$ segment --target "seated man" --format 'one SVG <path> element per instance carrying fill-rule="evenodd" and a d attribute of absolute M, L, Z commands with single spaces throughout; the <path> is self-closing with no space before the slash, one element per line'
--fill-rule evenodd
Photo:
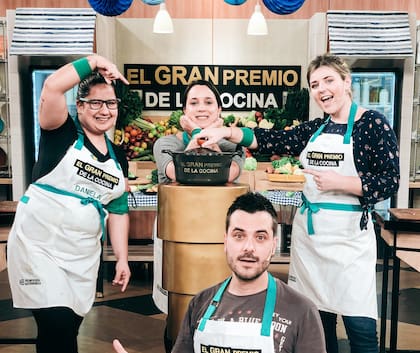
<path fill-rule="evenodd" d="M 249 352 L 277 353 L 281 352 L 318 353 L 325 353 L 325 343 L 323 330 L 317 307 L 308 299 L 281 281 L 273 277 L 267 270 L 276 247 L 277 215 L 270 201 L 260 194 L 251 192 L 238 197 L 229 208 L 226 219 L 226 230 L 224 239 L 226 258 L 233 275 L 222 282 L 195 295 L 190 303 L 172 352 L 174 353 Z M 126 353 L 116 341 L 115 350 L 119 353 Z"/>
<path fill-rule="evenodd" d="M 308 299 L 297 292 L 281 281 L 273 277 L 267 270 L 276 247 L 277 214 L 269 200 L 257 193 L 248 193 L 238 197 L 227 211 L 226 230 L 224 241 L 227 261 L 233 275 L 222 283 L 204 290 L 193 298 L 190 303 L 172 353 L 207 352 L 226 349 L 251 352 L 274 352 L 325 353 L 324 335 L 317 307 Z"/>

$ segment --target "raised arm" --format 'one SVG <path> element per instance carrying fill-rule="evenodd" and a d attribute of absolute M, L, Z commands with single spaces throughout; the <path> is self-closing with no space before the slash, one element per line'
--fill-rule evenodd
<path fill-rule="evenodd" d="M 65 97 L 65 92 L 72 88 L 91 73 L 93 70 L 97 70 L 104 76 L 105 80 L 109 83 L 114 80 L 119 79 L 128 85 L 128 82 L 114 64 L 104 57 L 97 55 L 90 55 L 63 66 L 53 73 L 45 80 L 40 99 L 39 121 L 41 128 L 48 130 L 55 129 L 62 125 L 67 118 L 68 114 L 68 110 Z"/>

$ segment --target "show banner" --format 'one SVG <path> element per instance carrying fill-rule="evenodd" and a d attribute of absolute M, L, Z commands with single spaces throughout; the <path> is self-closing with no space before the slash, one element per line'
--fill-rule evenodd
<path fill-rule="evenodd" d="M 208 65 L 162 65 L 124 64 L 124 74 L 130 83 L 130 88 L 138 90 L 142 98 L 145 110 L 177 110 L 182 108 L 182 99 L 183 93 L 189 82 L 198 79 L 202 79 L 210 81 L 216 86 L 221 95 L 224 110 L 238 111 L 247 110 L 257 110 L 271 108 L 282 108 L 288 91 L 301 90 L 301 66 L 230 66 Z"/>

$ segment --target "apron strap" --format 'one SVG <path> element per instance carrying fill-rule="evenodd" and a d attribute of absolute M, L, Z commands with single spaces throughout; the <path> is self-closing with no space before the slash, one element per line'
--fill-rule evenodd
<path fill-rule="evenodd" d="M 271 328 L 272 318 L 274 313 L 277 295 L 276 296 L 277 288 L 274 278 L 269 272 L 268 275 L 268 286 L 264 309 L 262 321 L 261 332 L 260 332 L 262 336 L 270 336 L 271 332 Z M 227 279 L 226 279 L 216 293 L 207 309 L 199 323 L 198 330 L 203 331 L 207 322 L 215 312 L 223 294 L 231 280 L 231 276 Z"/>
<path fill-rule="evenodd" d="M 309 141 L 309 142 L 313 142 L 322 132 L 330 120 L 330 115 L 326 120 L 318 129 L 312 136 Z"/>
<path fill-rule="evenodd" d="M 75 147 L 77 150 L 81 150 L 84 145 L 84 139 L 85 135 L 80 123 L 80 122 L 77 116 L 74 120 L 76 126 L 78 137 Z M 111 158 L 115 163 L 116 166 L 118 170 L 121 170 L 121 167 L 117 159 L 112 145 L 109 139 L 106 134 L 104 134 L 109 154 Z"/>
<path fill-rule="evenodd" d="M 358 108 L 357 104 L 353 101 L 351 105 L 351 106 L 348 119 L 346 132 L 343 138 L 343 144 L 349 144 L 350 142 L 351 137 L 353 129 L 355 118 L 356 113 Z M 309 141 L 309 142 L 313 142 L 322 132 L 330 120 L 331 116 L 328 116 L 327 120 L 324 122 L 312 136 Z"/>
<path fill-rule="evenodd" d="M 311 235 L 315 234 L 313 226 L 313 222 L 312 215 L 313 213 L 317 213 L 320 209 L 318 206 L 313 203 L 309 202 L 309 200 L 302 193 L 302 205 L 300 209 L 300 213 L 303 214 L 307 209 L 307 226 L 308 234 Z"/>
<path fill-rule="evenodd" d="M 358 108 L 357 104 L 353 101 L 351 106 L 348 120 L 346 133 L 345 133 L 343 141 L 343 144 L 349 144 L 350 142 L 351 137 L 353 129 L 355 118 L 356 113 Z"/>
<path fill-rule="evenodd" d="M 84 136 L 85 136 L 79 120 L 77 116 L 74 120 L 76 126 L 78 137 L 75 147 L 76 149 L 81 150 L 84 145 Z"/>
<path fill-rule="evenodd" d="M 306 198 L 304 194 L 302 194 L 302 205 L 300 209 L 300 213 L 303 214 L 308 209 L 307 218 L 307 224 L 308 234 L 311 235 L 315 234 L 313 226 L 313 222 L 312 217 L 313 213 L 317 213 L 321 209 L 335 210 L 342 211 L 362 212 L 363 210 L 361 205 L 344 204 L 336 203 L 322 202 L 312 203 Z"/>
<path fill-rule="evenodd" d="M 62 195 L 68 196 L 75 197 L 81 200 L 80 202 L 84 205 L 91 204 L 96 208 L 99 214 L 100 218 L 101 225 L 102 231 L 102 240 L 105 240 L 106 234 L 106 229 L 105 222 L 106 212 L 105 212 L 102 204 L 97 200 L 90 197 L 84 197 L 74 193 L 61 189 L 59 189 L 51 185 L 38 183 L 34 182 L 36 183 L 31 184 L 47 191 Z"/>
<path fill-rule="evenodd" d="M 230 282 L 232 277 L 228 277 L 223 283 L 213 298 L 205 313 L 200 321 L 200 323 L 198 329 L 199 331 L 203 331 L 205 327 L 206 323 L 211 317 L 215 311 L 225 290 L 227 286 Z"/>
<path fill-rule="evenodd" d="M 264 310 L 262 321 L 261 332 L 261 336 L 270 336 L 271 332 L 271 325 L 275 307 L 277 297 L 276 293 L 277 291 L 277 287 L 274 279 L 272 275 L 268 272 L 268 286 L 265 305 Z"/>
<path fill-rule="evenodd" d="M 110 139 L 106 136 L 108 135 L 104 134 L 105 136 L 106 141 L 108 150 L 109 152 L 110 157 L 112 158 L 115 163 L 116 166 L 118 170 L 121 170 L 121 167 L 117 159 L 112 145 Z"/>

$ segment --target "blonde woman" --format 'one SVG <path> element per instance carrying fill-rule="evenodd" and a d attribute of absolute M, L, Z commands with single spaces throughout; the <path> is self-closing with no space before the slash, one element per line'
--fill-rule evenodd
<path fill-rule="evenodd" d="M 204 129 L 196 138 L 207 137 L 208 141 L 202 146 L 214 143 L 220 139 L 225 138 L 253 149 L 257 149 L 262 153 L 299 155 L 306 177 L 303 193 L 303 207 L 296 214 L 293 223 L 289 277 L 288 284 L 310 298 L 318 307 L 323 322 L 328 353 L 337 353 L 336 319 L 338 314 L 342 316 L 349 340 L 352 353 L 374 353 L 378 352 L 376 325 L 377 315 L 376 272 L 376 238 L 370 212 L 376 203 L 395 195 L 399 186 L 399 154 L 396 136 L 385 116 L 378 112 L 358 106 L 352 101 L 350 69 L 341 58 L 330 54 L 317 56 L 309 65 L 306 76 L 312 97 L 326 116 L 302 124 L 289 131 L 237 128 Z"/>

